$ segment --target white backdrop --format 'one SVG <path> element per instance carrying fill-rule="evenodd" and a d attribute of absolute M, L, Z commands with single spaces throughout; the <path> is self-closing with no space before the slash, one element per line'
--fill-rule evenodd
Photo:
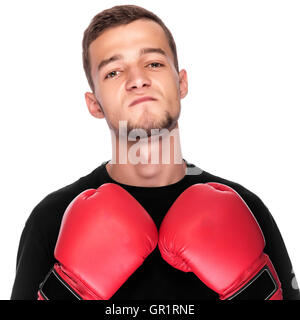
<path fill-rule="evenodd" d="M 0 240 L 1 246 L 0 299 L 9 299 L 14 279 L 17 250 L 21 233 L 25 222 L 34 206 L 49 193 L 74 181 L 87 174 L 111 156 L 110 135 L 105 120 L 97 120 L 90 115 L 85 104 L 84 93 L 89 90 L 82 66 L 81 55 L 81 43 L 83 32 L 95 14 L 114 5 L 127 4 L 137 4 L 156 13 L 173 33 L 177 46 L 180 69 L 187 69 L 189 84 L 189 94 L 182 102 L 182 111 L 179 123 L 184 158 L 213 174 L 242 184 L 260 197 L 272 213 L 282 234 L 298 279 L 300 275 L 299 233 L 300 213 L 299 199 L 300 161 L 299 145 L 300 75 L 300 45 L 299 41 L 300 23 L 300 2 L 287 0 L 217 1 L 163 1 L 159 0 L 131 1 L 57 1 L 12 0 L 0 2 L 0 23 L 1 55 L 0 63 L 1 143 L 1 207 Z"/>

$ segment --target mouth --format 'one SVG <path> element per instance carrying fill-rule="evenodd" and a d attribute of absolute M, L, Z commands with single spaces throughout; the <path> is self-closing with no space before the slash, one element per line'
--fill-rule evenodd
<path fill-rule="evenodd" d="M 157 100 L 151 97 L 147 96 L 145 97 L 143 97 L 139 99 L 134 100 L 129 106 L 130 107 L 135 105 L 139 103 L 141 103 L 147 101 L 153 101 Z"/>

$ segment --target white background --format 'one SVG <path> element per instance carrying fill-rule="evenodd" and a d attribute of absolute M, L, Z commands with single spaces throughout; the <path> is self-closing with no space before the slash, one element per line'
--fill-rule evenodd
<path fill-rule="evenodd" d="M 1 144 L 1 207 L 0 242 L 1 246 L 0 299 L 9 299 L 15 274 L 15 266 L 19 239 L 25 222 L 34 206 L 49 193 L 70 183 L 87 174 L 111 157 L 110 134 L 105 120 L 97 120 L 90 115 L 85 104 L 84 93 L 89 89 L 82 66 L 81 55 L 81 44 L 83 32 L 94 15 L 103 10 L 119 4 L 137 4 L 156 13 L 171 31 L 176 41 L 180 68 L 187 69 L 189 84 L 189 94 L 182 102 L 182 110 L 179 124 L 184 158 L 211 173 L 239 183 L 257 194 L 267 206 L 276 220 L 285 242 L 297 277 L 300 277 L 299 231 L 300 215 L 299 197 L 300 163 L 299 145 L 300 75 L 300 47 L 299 43 L 300 21 L 300 1 L 275 1 L 170 1 L 153 0 L 139 1 L 57 1 L 15 1 L 0 1 L 0 24 L 1 56 L 0 62 Z"/>

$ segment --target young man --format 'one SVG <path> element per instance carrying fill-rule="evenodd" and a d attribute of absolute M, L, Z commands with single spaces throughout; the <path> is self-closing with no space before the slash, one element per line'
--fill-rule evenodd
<path fill-rule="evenodd" d="M 112 160 L 104 162 L 87 176 L 82 177 L 73 183 L 48 195 L 35 207 L 27 221 L 21 237 L 17 258 L 17 272 L 12 292 L 11 299 L 36 299 L 39 287 L 57 260 L 54 253 L 63 216 L 72 200 L 87 189 L 96 189 L 109 183 L 120 186 L 130 194 L 148 213 L 159 231 L 167 213 L 177 211 L 184 218 L 178 222 L 180 226 L 175 235 L 184 234 L 192 240 L 192 229 L 185 230 L 184 217 L 189 215 L 191 202 L 198 211 L 208 197 L 200 201 L 200 188 L 183 207 L 186 211 L 174 209 L 174 203 L 190 187 L 198 184 L 217 183 L 227 192 L 234 191 L 247 206 L 249 216 L 256 218 L 249 223 L 257 223 L 259 227 L 255 226 L 255 231 L 265 244 L 260 244 L 261 249 L 266 254 L 273 265 L 281 285 L 283 299 L 299 299 L 299 293 L 289 257 L 282 238 L 274 220 L 267 208 L 256 195 L 239 184 L 213 175 L 184 160 L 181 152 L 178 121 L 181 109 L 181 101 L 188 93 L 187 72 L 183 69 L 179 71 L 175 42 L 170 32 L 157 16 L 141 7 L 127 5 L 114 7 L 96 15 L 84 33 L 83 44 L 83 63 L 87 78 L 92 91 L 85 94 L 86 103 L 89 111 L 95 118 L 105 119 L 111 131 L 112 143 Z M 215 300 L 220 298 L 220 291 L 211 283 L 217 278 L 220 284 L 227 273 L 217 273 L 219 263 L 211 266 L 212 282 L 193 269 L 174 264 L 167 258 L 168 250 L 165 246 L 167 241 L 168 231 L 158 246 L 154 247 L 152 252 L 148 252 L 143 264 L 135 269 L 109 297 L 111 300 L 124 299 L 178 299 Z M 227 225 L 218 226 L 219 231 L 230 234 L 242 227 L 242 223 L 231 220 L 228 215 Z M 208 236 L 202 241 L 208 241 L 204 248 L 210 248 L 213 240 Z M 251 245 L 243 247 L 243 251 L 247 253 L 255 240 L 250 238 Z M 257 283 L 253 274 L 247 284 Z M 100 264 L 105 265 L 109 259 L 103 256 Z M 220 255 L 212 250 L 207 256 Z M 218 248 L 222 245 L 213 243 L 213 247 Z M 119 254 L 115 247 L 114 252 L 108 254 Z M 125 262 L 119 256 L 118 263 Z M 270 278 L 275 283 L 274 273 Z M 225 259 L 229 264 L 235 262 Z M 196 250 L 201 250 L 198 243 Z M 197 220 L 197 216 L 189 221 Z M 109 200 L 114 201 L 114 196 Z"/>

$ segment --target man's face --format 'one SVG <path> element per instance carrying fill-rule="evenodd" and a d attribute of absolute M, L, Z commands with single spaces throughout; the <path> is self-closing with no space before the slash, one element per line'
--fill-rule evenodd
<path fill-rule="evenodd" d="M 89 48 L 92 78 L 95 86 L 95 91 L 93 96 L 101 107 L 104 114 L 97 113 L 99 118 L 105 116 L 108 125 L 118 135 L 119 121 L 127 121 L 127 130 L 138 128 L 145 130 L 149 135 L 151 129 L 161 129 L 166 128 L 171 129 L 176 125 L 180 112 L 180 101 L 187 93 L 187 80 L 186 71 L 182 69 L 179 75 L 175 69 L 173 55 L 164 32 L 160 25 L 150 20 L 140 19 L 129 24 L 111 28 L 107 30 L 91 43 Z M 150 97 L 154 99 L 131 105 L 134 101 L 144 97 Z M 108 63 L 100 63 L 114 56 L 118 56 Z"/>

